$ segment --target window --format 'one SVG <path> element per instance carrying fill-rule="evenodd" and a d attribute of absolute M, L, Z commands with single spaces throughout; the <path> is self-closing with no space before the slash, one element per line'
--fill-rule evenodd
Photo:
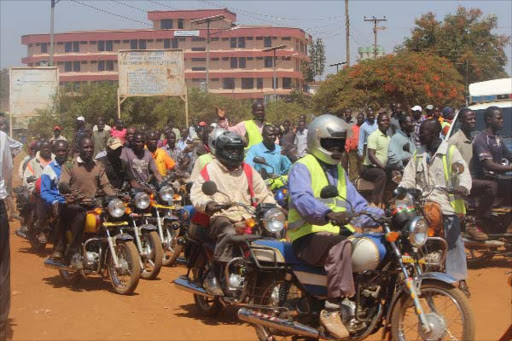
<path fill-rule="evenodd" d="M 48 44 L 46 43 L 41 43 L 40 48 L 41 46 L 41 53 L 45 53 L 49 52 L 46 50 L 48 50 L 47 48 Z"/>
<path fill-rule="evenodd" d="M 230 41 L 230 47 L 232 48 L 236 48 L 237 46 L 237 39 L 235 38 L 231 38 Z"/>
<path fill-rule="evenodd" d="M 290 78 L 283 78 L 282 81 L 282 85 L 283 89 L 291 89 L 292 87 L 292 79 Z"/>
<path fill-rule="evenodd" d="M 74 61 L 73 64 L 73 71 L 75 72 L 79 72 L 80 70 L 80 61 Z"/>
<path fill-rule="evenodd" d="M 137 40 L 131 40 L 130 43 L 130 48 L 133 49 L 137 49 Z"/>
<path fill-rule="evenodd" d="M 251 57 L 247 57 L 248 62 L 249 61 L 251 61 L 255 58 Z"/>
<path fill-rule="evenodd" d="M 146 49 L 146 40 L 142 39 L 138 41 L 139 50 L 140 49 Z"/>
<path fill-rule="evenodd" d="M 263 89 L 263 78 L 257 78 L 257 89 Z"/>
<path fill-rule="evenodd" d="M 219 38 L 211 38 L 210 41 L 219 41 Z"/>
<path fill-rule="evenodd" d="M 192 67 L 191 70 L 194 71 L 206 71 L 206 67 Z"/>
<path fill-rule="evenodd" d="M 249 40 L 253 40 L 253 37 L 248 37 L 245 39 Z"/>
<path fill-rule="evenodd" d="M 264 57 L 264 67 L 273 67 L 272 59 L 273 57 L 266 56 L 268 57 Z"/>
<path fill-rule="evenodd" d="M 192 39 L 190 40 L 195 41 L 205 41 L 206 39 L 207 38 L 197 37 L 192 37 Z"/>
<path fill-rule="evenodd" d="M 204 51 L 207 49 L 204 47 L 193 47 L 192 46 L 191 51 L 197 51 L 195 52 L 200 51 Z"/>
<path fill-rule="evenodd" d="M 238 40 L 238 48 L 245 48 L 245 37 L 239 37 Z"/>
<path fill-rule="evenodd" d="M 228 61 L 229 59 L 229 57 L 222 57 L 222 61 Z"/>
<path fill-rule="evenodd" d="M 178 48 L 178 40 L 177 38 L 174 38 L 170 39 L 164 39 L 164 48 Z"/>
<path fill-rule="evenodd" d="M 173 27 L 173 20 L 171 19 L 162 19 L 160 23 L 160 28 L 163 29 L 172 29 Z"/>
<path fill-rule="evenodd" d="M 233 78 L 223 78 L 223 89 L 235 89 L 235 79 Z"/>
<path fill-rule="evenodd" d="M 244 57 L 239 57 L 238 62 L 238 67 L 241 68 L 246 68 L 246 58 Z"/>
<path fill-rule="evenodd" d="M 108 71 L 113 71 L 114 69 L 114 62 L 113 60 L 109 60 L 105 62 L 105 69 Z"/>
<path fill-rule="evenodd" d="M 109 40 L 107 42 L 106 40 L 106 44 L 105 47 L 106 51 L 113 51 L 113 41 Z"/>
<path fill-rule="evenodd" d="M 192 62 L 206 62 L 206 58 L 192 58 L 192 60 L 191 58 Z"/>
<path fill-rule="evenodd" d="M 254 87 L 254 79 L 252 78 L 242 78 L 242 89 L 253 89 Z"/>
<path fill-rule="evenodd" d="M 65 45 L 65 51 L 66 53 L 71 52 L 72 52 L 72 42 L 66 42 Z"/>
<path fill-rule="evenodd" d="M 98 61 L 98 71 L 104 71 L 105 69 L 105 61 Z"/>
<path fill-rule="evenodd" d="M 98 51 L 105 51 L 105 41 L 98 41 L 98 44 L 97 45 Z"/>
<path fill-rule="evenodd" d="M 282 40 L 285 41 L 291 41 L 291 37 L 282 37 Z"/>
<path fill-rule="evenodd" d="M 178 29 L 183 29 L 184 27 L 184 19 L 178 19 L 177 21 Z"/>
<path fill-rule="evenodd" d="M 211 58 L 211 61 L 218 61 L 221 59 L 217 58 Z"/>
<path fill-rule="evenodd" d="M 73 52 L 79 52 L 79 43 L 80 42 L 76 41 L 72 43 L 73 45 Z"/>
<path fill-rule="evenodd" d="M 264 46 L 265 48 L 272 47 L 272 44 L 271 37 L 264 37 Z"/>
<path fill-rule="evenodd" d="M 222 38 L 222 41 L 227 41 L 231 39 L 228 38 Z"/>
<path fill-rule="evenodd" d="M 233 68 L 237 68 L 238 66 L 238 62 L 237 64 L 238 59 L 235 57 L 231 57 L 230 60 L 230 67 Z"/>
<path fill-rule="evenodd" d="M 256 37 L 256 40 L 263 40 L 263 37 Z"/>

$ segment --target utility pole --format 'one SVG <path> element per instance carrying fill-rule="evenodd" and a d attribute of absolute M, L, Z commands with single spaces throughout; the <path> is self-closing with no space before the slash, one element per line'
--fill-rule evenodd
<path fill-rule="evenodd" d="M 345 17 L 346 25 L 345 23 L 346 35 L 346 63 L 349 68 L 350 66 L 350 28 L 349 15 L 348 4 L 349 0 L 345 0 Z"/>
<path fill-rule="evenodd" d="M 55 5 L 61 0 L 51 0 L 51 9 L 50 28 L 50 49 L 49 66 L 53 66 L 54 48 L 54 13 Z"/>
<path fill-rule="evenodd" d="M 266 48 L 261 51 L 264 52 L 269 52 L 273 51 L 273 83 L 274 97 L 274 101 L 277 101 L 277 92 L 276 94 L 277 89 L 277 85 L 276 66 L 276 52 L 277 50 L 286 48 L 288 46 L 283 44 L 278 46 Z"/>
<path fill-rule="evenodd" d="M 388 20 L 386 19 L 385 15 L 384 18 L 377 18 L 374 16 L 368 20 L 365 16 L 363 21 L 372 22 L 374 23 L 373 33 L 374 31 L 374 58 L 377 58 L 377 33 L 379 29 L 384 29 L 383 27 L 379 27 L 376 25 L 380 22 L 384 22 Z"/>
<path fill-rule="evenodd" d="M 339 63 L 335 63 L 328 66 L 332 67 L 336 66 L 337 72 L 336 72 L 337 74 L 339 70 L 339 66 L 342 65 L 347 64 L 347 62 L 337 62 Z"/>

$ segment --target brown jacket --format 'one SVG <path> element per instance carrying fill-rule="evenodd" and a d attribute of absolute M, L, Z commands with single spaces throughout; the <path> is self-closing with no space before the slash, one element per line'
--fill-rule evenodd
<path fill-rule="evenodd" d="M 93 160 L 89 163 L 85 164 L 80 157 L 78 157 L 66 163 L 62 168 L 60 183 L 68 183 L 72 190 L 76 190 L 82 194 L 89 197 L 94 197 L 100 188 L 108 195 L 114 195 L 116 194 L 107 177 L 105 170 L 101 164 L 95 160 Z"/>

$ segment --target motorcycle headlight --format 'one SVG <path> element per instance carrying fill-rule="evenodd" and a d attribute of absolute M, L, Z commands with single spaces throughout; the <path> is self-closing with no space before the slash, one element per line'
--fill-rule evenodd
<path fill-rule="evenodd" d="M 159 196 L 161 200 L 168 202 L 173 200 L 174 191 L 172 187 L 165 185 L 167 186 L 163 186 L 159 191 Z"/>
<path fill-rule="evenodd" d="M 143 192 L 140 192 L 135 195 L 134 200 L 135 204 L 137 208 L 143 210 L 149 207 L 150 203 L 150 197 L 147 193 Z"/>
<path fill-rule="evenodd" d="M 409 234 L 408 238 L 411 244 L 415 247 L 420 248 L 426 243 L 428 236 L 427 232 L 428 228 L 428 223 L 424 217 L 419 216 L 414 218 L 409 227 Z"/>
<path fill-rule="evenodd" d="M 111 216 L 115 218 L 119 218 L 122 217 L 125 213 L 125 207 L 123 201 L 117 198 L 111 200 L 108 204 L 108 211 Z"/>
<path fill-rule="evenodd" d="M 262 221 L 264 226 L 267 231 L 274 233 L 280 232 L 284 229 L 286 217 L 284 213 L 280 209 L 272 208 L 267 211 L 264 215 Z"/>

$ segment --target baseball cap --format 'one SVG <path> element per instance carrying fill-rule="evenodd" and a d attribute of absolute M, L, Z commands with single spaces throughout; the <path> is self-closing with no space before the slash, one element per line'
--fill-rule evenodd
<path fill-rule="evenodd" d="M 435 107 L 431 104 L 430 104 L 426 106 L 426 109 L 429 110 L 433 110 L 434 108 Z"/>
<path fill-rule="evenodd" d="M 121 147 L 123 147 L 123 145 L 118 137 L 112 137 L 108 139 L 107 143 L 107 147 L 111 148 L 109 149 L 115 150 Z"/>
<path fill-rule="evenodd" d="M 202 121 L 200 123 L 199 121 L 199 126 L 203 126 L 203 127 L 207 125 L 206 122 Z"/>
<path fill-rule="evenodd" d="M 420 111 L 421 113 L 422 109 L 421 106 L 417 105 L 416 105 L 410 109 L 413 111 Z"/>
<path fill-rule="evenodd" d="M 83 116 L 79 116 L 78 118 L 77 116 L 77 121 L 81 121 L 85 122 L 85 118 Z"/>
<path fill-rule="evenodd" d="M 54 130 L 61 130 L 61 127 L 57 125 L 54 127 Z"/>

